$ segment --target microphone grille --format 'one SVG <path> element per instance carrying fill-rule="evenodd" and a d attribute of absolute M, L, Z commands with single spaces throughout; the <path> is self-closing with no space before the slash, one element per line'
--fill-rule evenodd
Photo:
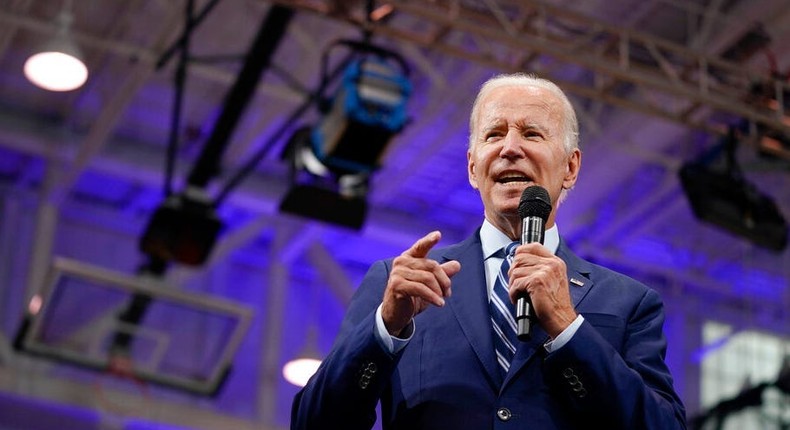
<path fill-rule="evenodd" d="M 528 187 L 523 191 L 518 208 L 519 215 L 521 218 L 532 217 L 539 217 L 545 222 L 546 222 L 552 209 L 550 197 L 546 189 L 538 185 L 534 185 Z"/>

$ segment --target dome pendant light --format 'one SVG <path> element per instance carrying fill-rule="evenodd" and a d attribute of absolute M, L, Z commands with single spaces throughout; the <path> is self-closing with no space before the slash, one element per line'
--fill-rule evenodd
<path fill-rule="evenodd" d="M 53 38 L 44 46 L 42 50 L 28 58 L 24 65 L 24 74 L 32 83 L 41 88 L 51 91 L 69 91 L 79 88 L 86 82 L 88 75 L 88 69 L 81 59 L 81 55 L 77 46 L 73 41 L 70 34 L 70 29 L 73 17 L 66 7 L 57 18 L 58 29 Z"/>
<path fill-rule="evenodd" d="M 317 370 L 321 363 L 321 358 L 317 351 L 317 332 L 314 326 L 311 325 L 308 330 L 304 349 L 298 358 L 291 360 L 285 364 L 282 370 L 283 376 L 288 382 L 299 387 L 305 386 L 309 379 Z"/>

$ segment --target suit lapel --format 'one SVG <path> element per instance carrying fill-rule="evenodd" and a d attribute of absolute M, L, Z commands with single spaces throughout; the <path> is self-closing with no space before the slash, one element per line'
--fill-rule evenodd
<path fill-rule="evenodd" d="M 452 278 L 452 296 L 447 300 L 447 304 L 452 310 L 467 340 L 487 374 L 491 385 L 496 390 L 501 384 L 501 378 L 495 357 L 489 311 L 482 251 L 478 232 L 471 237 L 455 246 L 448 248 L 442 256 L 442 261 L 457 260 L 461 265 L 461 272 Z"/>
<path fill-rule="evenodd" d="M 591 264 L 575 255 L 561 239 L 557 254 L 566 264 L 571 298 L 575 308 L 578 308 L 580 303 L 593 287 L 594 283 L 589 277 L 592 270 Z"/>

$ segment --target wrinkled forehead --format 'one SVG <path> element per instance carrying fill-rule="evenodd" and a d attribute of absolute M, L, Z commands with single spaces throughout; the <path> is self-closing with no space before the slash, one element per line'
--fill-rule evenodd
<path fill-rule="evenodd" d="M 561 100 L 553 93 L 547 89 L 535 86 L 515 86 L 511 85 L 493 88 L 481 96 L 474 123 L 477 130 L 472 131 L 479 132 L 481 127 L 485 128 L 493 123 L 505 121 L 514 121 L 527 124 L 538 124 L 545 128 L 560 129 L 563 119 L 563 112 Z"/>

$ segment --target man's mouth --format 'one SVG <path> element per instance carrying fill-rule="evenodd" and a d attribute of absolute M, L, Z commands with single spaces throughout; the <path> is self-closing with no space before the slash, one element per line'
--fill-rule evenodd
<path fill-rule="evenodd" d="M 532 181 L 529 177 L 522 175 L 513 175 L 507 174 L 509 175 L 504 175 L 496 179 L 497 183 L 505 184 L 514 183 L 523 183 Z"/>

